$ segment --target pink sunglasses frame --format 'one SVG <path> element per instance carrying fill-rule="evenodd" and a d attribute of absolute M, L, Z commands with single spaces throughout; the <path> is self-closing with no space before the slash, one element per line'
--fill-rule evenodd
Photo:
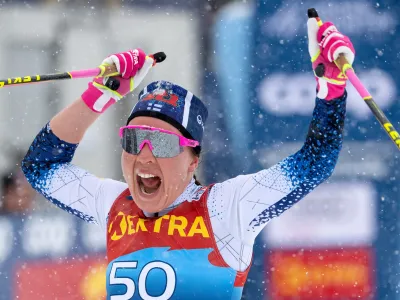
<path fill-rule="evenodd" d="M 129 126 L 124 126 L 120 128 L 119 133 L 120 138 L 124 137 L 123 136 L 123 130 L 126 129 L 137 129 L 153 131 L 157 131 L 177 136 L 179 138 L 179 142 L 180 146 L 185 146 L 194 148 L 195 147 L 199 146 L 199 142 L 198 141 L 189 139 L 183 136 L 177 134 L 173 132 L 159 128 L 143 125 L 127 125 Z M 146 142 L 149 146 L 152 151 L 153 148 L 151 144 L 151 141 L 147 140 L 144 140 L 138 149 L 142 149 Z"/>

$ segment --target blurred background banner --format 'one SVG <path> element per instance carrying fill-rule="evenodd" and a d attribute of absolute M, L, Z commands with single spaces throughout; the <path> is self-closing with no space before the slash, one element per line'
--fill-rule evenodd
<path fill-rule="evenodd" d="M 395 126 L 400 129 L 400 80 L 398 76 L 400 69 L 400 5 L 397 0 L 323 1 L 158 0 L 112 1 L 0 1 L 0 78 L 60 72 L 95 67 L 109 54 L 138 46 L 150 53 L 164 51 L 168 58 L 144 79 L 142 86 L 161 78 L 181 84 L 200 96 L 210 108 L 199 176 L 204 185 L 269 167 L 296 151 L 303 145 L 314 105 L 316 83 L 312 74 L 306 36 L 307 9 L 315 6 L 323 21 L 332 21 L 352 39 L 357 52 L 354 66 L 358 75 Z M 349 83 L 348 110 L 343 148 L 333 176 L 293 208 L 269 224 L 256 241 L 253 265 L 244 290 L 243 299 L 400 299 L 399 238 L 400 231 L 399 154 L 364 103 Z M 89 81 L 82 79 L 0 89 L 0 168 L 1 186 L 0 217 L 0 299 L 103 299 L 105 290 L 105 234 L 97 228 L 61 211 L 33 192 L 21 173 L 19 164 L 36 134 L 52 116 L 81 95 Z M 122 180 L 118 129 L 125 121 L 141 88 L 126 100 L 114 106 L 91 127 L 77 151 L 73 163 L 99 176 Z"/>
<path fill-rule="evenodd" d="M 20 216 L 6 216 L 0 217 L 0 278 L 1 292 L 0 299 L 105 299 L 105 273 L 107 265 L 105 255 L 105 243 L 104 234 L 97 226 L 78 221 L 75 217 L 61 213 L 50 214 L 33 214 L 22 220 Z"/>
<path fill-rule="evenodd" d="M 355 70 L 387 116 L 399 129 L 400 113 L 400 82 L 398 78 L 400 45 L 399 25 L 400 5 L 397 1 L 337 1 L 333 2 L 311 1 L 258 1 L 251 4 L 236 3 L 221 9 L 213 29 L 215 56 L 214 73 L 205 77 L 214 92 L 214 121 L 220 129 L 218 136 L 210 139 L 210 159 L 205 161 L 208 176 L 217 180 L 270 167 L 282 159 L 300 149 L 304 143 L 314 105 L 316 83 L 312 72 L 307 43 L 307 9 L 315 6 L 323 21 L 333 21 L 335 25 L 352 39 L 356 50 Z M 349 82 L 344 144 L 338 164 L 332 177 L 285 214 L 269 224 L 256 244 L 254 262 L 244 294 L 245 299 L 398 299 L 399 265 L 398 250 L 399 240 L 398 207 L 399 197 L 398 170 L 400 165 L 398 151 Z M 219 154 L 214 147 L 223 153 L 224 159 L 217 164 L 212 162 Z"/>
<path fill-rule="evenodd" d="M 78 1 L 47 1 L 51 4 L 26 5 L 14 0 L 11 4 L 1 6 L 0 21 L 2 32 L 0 39 L 0 63 L 2 67 L 1 78 L 62 72 L 96 67 L 107 55 L 135 47 L 140 47 L 152 54 L 163 50 L 168 56 L 168 63 L 157 65 L 157 72 L 151 72 L 142 83 L 142 87 L 155 80 L 166 79 L 173 82 L 177 82 L 198 94 L 200 85 L 199 44 L 198 19 L 191 14 L 192 9 L 185 6 L 175 9 L 158 5 L 159 9 L 154 9 L 157 3 L 145 5 L 134 5 L 128 1 L 123 5 L 116 5 L 120 1 L 101 1 L 85 4 Z M 0 133 L 0 141 L 2 145 L 0 152 L 0 168 L 8 169 L 13 161 L 7 158 L 17 149 L 25 153 L 35 135 L 50 118 L 64 107 L 79 97 L 87 86 L 89 79 L 77 79 L 2 89 L 0 96 L 4 106 L 0 111 L 0 123 L 3 129 Z M 74 158 L 74 163 L 81 165 L 100 177 L 112 177 L 121 178 L 120 163 L 120 147 L 118 133 L 118 128 L 124 124 L 136 100 L 140 89 L 129 96 L 130 101 L 125 101 L 100 118 L 88 131 Z M 97 149 L 99 157 L 109 157 L 102 160 L 88 158 L 93 148 Z M 103 2 L 110 3 L 107 7 Z"/>
<path fill-rule="evenodd" d="M 55 114 L 80 96 L 87 86 L 89 79 L 79 79 L 0 89 L 0 174 L 1 180 L 0 223 L 0 299 L 105 299 L 105 232 L 101 232 L 96 225 L 88 224 L 58 209 L 33 191 L 21 172 L 20 163 L 37 133 Z M 141 87 L 153 81 L 162 79 L 178 83 L 199 95 L 202 75 L 201 60 L 202 27 L 197 13 L 203 9 L 210 11 L 212 6 L 199 6 L 199 1 L 148 1 L 17 1 L 0 1 L 0 78 L 62 72 L 96 67 L 110 54 L 138 47 L 149 53 L 164 51 L 169 58 L 146 77 Z M 73 163 L 100 177 L 123 180 L 120 163 L 121 149 L 118 133 L 119 127 L 124 125 L 141 89 L 111 109 L 92 126 L 77 150 Z"/>

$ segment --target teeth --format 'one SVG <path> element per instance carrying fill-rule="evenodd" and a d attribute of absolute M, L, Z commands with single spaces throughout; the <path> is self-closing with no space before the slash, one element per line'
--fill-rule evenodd
<path fill-rule="evenodd" d="M 152 174 L 138 173 L 138 176 L 142 178 L 151 178 L 156 177 L 156 176 Z"/>

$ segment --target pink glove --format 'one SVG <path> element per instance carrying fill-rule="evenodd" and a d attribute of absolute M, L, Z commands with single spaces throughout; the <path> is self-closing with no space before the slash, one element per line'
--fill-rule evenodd
<path fill-rule="evenodd" d="M 349 38 L 341 34 L 331 22 L 326 22 L 320 27 L 316 18 L 309 18 L 307 25 L 308 29 L 309 49 L 313 69 L 316 76 L 317 84 L 317 97 L 321 99 L 331 100 L 343 96 L 345 90 L 347 78 L 339 69 L 334 62 L 342 52 L 349 63 L 349 65 L 345 67 L 350 69 L 355 57 L 355 50 Z"/>
<path fill-rule="evenodd" d="M 102 71 L 101 76 L 104 72 L 106 67 L 112 64 L 116 66 L 119 76 L 111 77 L 98 77 L 88 84 L 88 89 L 83 93 L 81 97 L 88 107 L 94 111 L 100 113 L 104 112 L 109 107 L 118 101 L 138 86 L 150 69 L 154 62 L 153 58 L 149 57 L 140 49 L 135 49 L 125 52 L 114 54 L 106 58 L 99 67 Z"/>

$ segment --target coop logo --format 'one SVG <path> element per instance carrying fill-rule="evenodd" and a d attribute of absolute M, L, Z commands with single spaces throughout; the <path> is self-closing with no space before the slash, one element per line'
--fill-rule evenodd
<path fill-rule="evenodd" d="M 258 86 L 258 97 L 261 108 L 267 112 L 281 117 L 294 115 L 309 116 L 313 111 L 315 104 L 313 100 L 316 95 L 316 83 L 314 78 L 311 74 L 296 73 L 292 74 L 282 73 L 275 73 L 263 79 Z M 371 70 L 357 73 L 364 85 L 371 93 L 375 99 L 379 99 L 379 105 L 382 110 L 391 106 L 395 101 L 397 94 L 396 85 L 391 75 L 380 69 L 371 69 Z M 364 120 L 373 116 L 367 105 L 362 100 L 358 93 L 352 85 L 348 82 L 346 89 L 348 94 L 347 111 L 354 117 L 359 120 Z"/>
<path fill-rule="evenodd" d="M 192 222 L 187 217 L 183 216 L 169 215 L 165 215 L 161 217 L 154 222 L 150 222 L 146 219 L 139 218 L 137 215 L 127 215 L 120 211 L 115 218 L 110 224 L 108 229 L 108 233 L 112 241 L 116 241 L 119 240 L 125 236 L 129 236 L 141 232 L 145 232 L 158 233 L 171 236 L 178 235 L 181 237 L 186 237 L 201 236 L 208 239 L 210 236 L 204 220 L 202 216 L 196 216 Z"/>
<path fill-rule="evenodd" d="M 324 1 L 319 1 L 316 10 L 323 12 L 322 20 L 334 20 L 336 26 L 340 29 L 344 30 L 347 35 L 353 36 L 356 34 L 360 35 L 366 33 L 385 33 L 395 29 L 398 22 L 396 16 L 392 13 L 385 10 L 384 13 L 378 10 L 372 5 L 365 1 L 337 2 L 339 3 Z M 262 23 L 264 24 L 262 31 L 265 35 L 277 37 L 285 39 L 292 39 L 305 31 L 304 20 L 304 7 L 314 7 L 314 1 L 296 2 L 290 0 L 283 2 L 280 8 L 274 9 L 275 13 L 270 17 L 266 16 Z M 343 12 L 351 12 L 351 18 L 343 17 Z M 371 42 L 375 42 L 375 39 L 371 39 Z"/>

